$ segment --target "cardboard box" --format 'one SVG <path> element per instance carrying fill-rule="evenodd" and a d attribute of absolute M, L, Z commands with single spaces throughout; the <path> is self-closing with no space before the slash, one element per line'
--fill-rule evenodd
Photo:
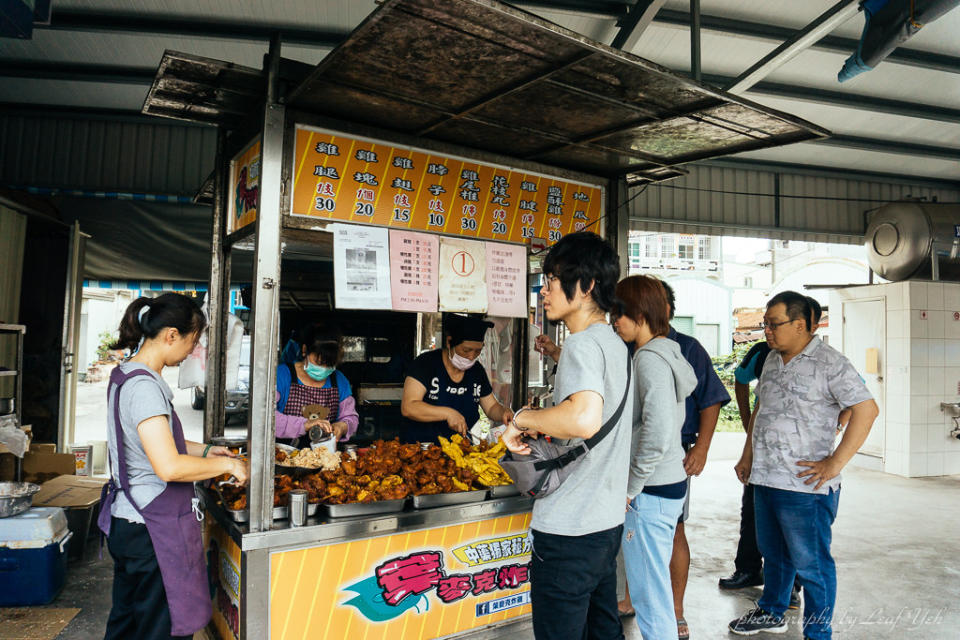
<path fill-rule="evenodd" d="M 33 497 L 33 506 L 44 506 L 70 508 L 88 507 L 99 502 L 102 487 L 108 480 L 104 478 L 93 478 L 70 475 L 62 475 L 51 480 L 44 482 L 40 491 Z"/>
<path fill-rule="evenodd" d="M 42 453 L 31 451 L 24 456 L 22 464 L 22 475 L 24 481 L 40 484 L 61 475 L 73 475 L 75 471 L 75 460 L 73 454 Z"/>
<path fill-rule="evenodd" d="M 49 454 L 53 454 L 57 453 L 55 443 L 31 443 L 30 451 L 37 453 Z"/>

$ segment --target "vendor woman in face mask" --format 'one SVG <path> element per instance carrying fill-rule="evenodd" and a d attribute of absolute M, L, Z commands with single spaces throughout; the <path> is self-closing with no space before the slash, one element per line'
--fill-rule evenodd
<path fill-rule="evenodd" d="M 293 440 L 294 446 L 308 447 L 311 443 L 307 433 L 314 425 L 328 433 L 332 433 L 338 442 L 348 440 L 357 430 L 359 419 L 350 384 L 345 376 L 336 369 L 342 357 L 340 333 L 315 324 L 307 329 L 301 347 L 302 359 L 292 364 L 284 363 L 278 366 L 276 376 L 276 438 Z M 319 406 L 321 417 L 311 419 L 306 416 Z"/>
<path fill-rule="evenodd" d="M 406 442 L 436 442 L 439 435 L 448 437 L 454 432 L 464 435 L 479 419 L 478 405 L 493 422 L 507 424 L 513 415 L 513 411 L 502 405 L 492 393 L 492 388 L 485 370 L 477 361 L 483 348 L 485 331 L 494 325 L 479 318 L 449 314 L 443 318 L 443 348 L 423 353 L 414 360 L 404 383 L 401 411 L 406 420 L 400 438 Z"/>

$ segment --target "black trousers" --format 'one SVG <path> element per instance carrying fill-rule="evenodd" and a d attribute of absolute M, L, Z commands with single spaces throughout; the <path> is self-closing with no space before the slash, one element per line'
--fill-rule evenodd
<path fill-rule="evenodd" d="M 114 561 L 114 577 L 112 591 L 112 607 L 108 618 L 105 640 L 165 640 L 173 638 L 192 638 L 192 636 L 172 636 L 170 615 L 165 591 L 156 557 L 148 531 L 144 524 L 133 523 L 121 518 L 112 518 L 108 549 Z"/>
<path fill-rule="evenodd" d="M 538 640 L 623 640 L 624 636 L 617 610 L 617 593 L 616 560 L 623 529 L 622 525 L 615 528 L 580 536 L 564 536 L 534 531 L 531 558 L 531 597 L 534 634 Z"/>
<path fill-rule="evenodd" d="M 763 564 L 762 557 L 758 547 L 756 529 L 754 498 L 754 485 L 744 484 L 741 507 L 740 535 L 735 562 L 736 570 L 743 573 L 761 573 Z"/>

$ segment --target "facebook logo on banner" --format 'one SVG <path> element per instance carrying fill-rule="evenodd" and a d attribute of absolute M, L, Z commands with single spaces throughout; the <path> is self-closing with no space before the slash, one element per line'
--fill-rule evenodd
<path fill-rule="evenodd" d="M 525 605 L 530 603 L 530 592 L 526 591 L 521 593 L 501 598 L 480 603 L 476 605 L 476 617 L 480 617 L 489 615 L 513 608 Z"/>

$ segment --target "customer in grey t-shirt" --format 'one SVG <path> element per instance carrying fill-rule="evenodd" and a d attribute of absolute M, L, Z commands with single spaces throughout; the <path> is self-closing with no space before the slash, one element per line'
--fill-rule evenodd
<path fill-rule="evenodd" d="M 119 396 L 121 421 L 124 431 L 125 456 L 132 497 L 141 509 L 147 505 L 166 488 L 166 483 L 157 476 L 143 448 L 137 428 L 140 423 L 149 418 L 162 415 L 170 419 L 173 393 L 168 384 L 154 371 L 145 365 L 137 362 L 127 362 L 120 365 L 120 370 L 125 373 L 140 369 L 148 371 L 152 376 L 136 376 L 121 387 Z M 107 437 L 111 473 L 115 483 L 119 486 L 116 432 L 114 419 L 115 387 L 110 384 L 108 394 L 108 430 Z M 117 493 L 111 511 L 112 515 L 132 522 L 143 523 L 143 518 L 130 503 L 123 491 Z"/>
<path fill-rule="evenodd" d="M 592 638 L 618 640 L 624 638 L 617 611 L 616 564 L 625 513 L 630 448 L 633 387 L 627 385 L 628 356 L 626 347 L 607 322 L 607 313 L 615 309 L 614 289 L 619 275 L 619 260 L 610 245 L 594 233 L 582 232 L 566 235 L 551 249 L 544 262 L 545 285 L 541 291 L 545 313 L 550 321 L 562 321 L 570 332 L 558 364 L 553 407 L 540 410 L 520 409 L 502 437 L 515 457 L 530 453 L 525 438 L 536 434 L 576 442 L 593 437 L 625 398 L 624 411 L 613 428 L 594 448 L 588 451 L 555 492 L 534 502 L 532 523 L 531 597 L 534 633 L 537 638 L 566 639 Z"/>

